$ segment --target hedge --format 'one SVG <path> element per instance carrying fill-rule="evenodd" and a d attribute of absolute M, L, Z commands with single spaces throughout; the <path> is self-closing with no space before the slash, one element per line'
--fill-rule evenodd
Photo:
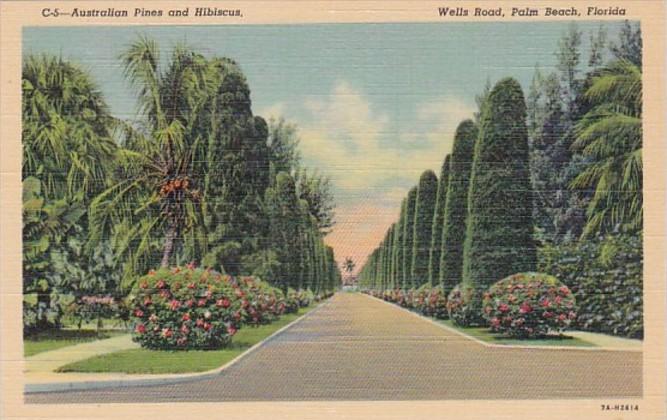
<path fill-rule="evenodd" d="M 578 316 L 573 325 L 576 329 L 604 333 L 633 338 L 643 338 L 643 259 L 642 236 L 638 235 L 615 235 L 583 241 L 571 244 L 556 246 L 546 246 L 539 250 L 539 270 L 554 275 L 572 290 L 577 300 Z"/>

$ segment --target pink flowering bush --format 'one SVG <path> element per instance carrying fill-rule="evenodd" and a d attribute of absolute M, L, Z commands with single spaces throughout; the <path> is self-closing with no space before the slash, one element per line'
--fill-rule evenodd
<path fill-rule="evenodd" d="M 447 298 L 446 306 L 449 317 L 454 323 L 460 326 L 468 326 L 483 325 L 485 321 L 481 314 L 481 293 L 472 286 L 468 285 L 462 283 L 454 287 Z"/>
<path fill-rule="evenodd" d="M 243 318 L 243 323 L 252 326 L 257 326 L 271 323 L 276 320 L 285 313 L 286 307 L 284 296 L 282 292 L 266 283 L 249 276 L 244 276 L 237 280 L 233 279 L 229 282 L 238 284 L 239 288 L 235 293 L 240 298 L 245 298 L 242 300 Z"/>
<path fill-rule="evenodd" d="M 443 288 L 440 286 L 433 287 L 429 286 L 423 286 L 414 293 L 414 307 L 421 313 L 426 316 L 435 317 L 439 319 L 446 319 L 448 315 L 446 303 L 447 301 Z"/>
<path fill-rule="evenodd" d="M 135 324 L 133 339 L 143 347 L 153 349 L 212 349 L 224 347 L 230 343 L 232 337 L 241 325 L 253 298 L 233 278 L 208 270 L 189 266 L 152 271 L 138 281 L 130 296 L 132 307 L 131 315 Z"/>
<path fill-rule="evenodd" d="M 560 332 L 576 319 L 575 299 L 569 288 L 552 276 L 538 273 L 518 273 L 510 276 L 494 284 L 483 296 L 483 313 L 492 330 L 509 336 L 522 338 L 543 336 L 553 332 Z"/>

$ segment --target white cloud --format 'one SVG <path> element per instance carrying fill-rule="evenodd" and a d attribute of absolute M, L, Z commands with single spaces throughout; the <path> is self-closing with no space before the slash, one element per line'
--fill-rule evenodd
<path fill-rule="evenodd" d="M 308 117 L 298 125 L 303 156 L 310 162 L 324 169 L 332 178 L 337 187 L 344 190 L 371 190 L 391 178 L 413 179 L 415 183 L 420 173 L 428 168 L 438 172 L 445 154 L 451 150 L 452 138 L 457 125 L 462 120 L 471 116 L 474 109 L 462 101 L 455 98 L 436 98 L 419 105 L 415 111 L 416 117 L 408 127 L 401 127 L 400 131 L 391 130 L 389 115 L 373 110 L 372 105 L 361 93 L 346 82 L 338 82 L 330 95 L 322 100 L 306 100 L 303 106 Z"/>
<path fill-rule="evenodd" d="M 445 155 L 450 152 L 456 127 L 463 120 L 472 116 L 474 108 L 460 99 L 451 97 L 438 97 L 426 99 L 414 109 L 405 110 L 403 115 L 411 116 L 410 122 L 393 124 L 388 115 L 377 110 L 365 96 L 347 82 L 341 81 L 335 85 L 329 95 L 318 99 L 307 99 L 300 103 L 278 103 L 264 110 L 258 115 L 280 117 L 289 111 L 288 119 L 298 115 L 297 123 L 302 155 L 309 166 L 316 167 L 331 178 L 335 186 L 338 205 L 336 209 L 337 224 L 325 240 L 334 247 L 338 260 L 350 255 L 361 266 L 367 255 L 375 248 L 387 229 L 399 216 L 401 200 L 406 196 L 408 187 L 417 183 L 419 175 L 426 169 L 433 169 L 438 175 Z"/>

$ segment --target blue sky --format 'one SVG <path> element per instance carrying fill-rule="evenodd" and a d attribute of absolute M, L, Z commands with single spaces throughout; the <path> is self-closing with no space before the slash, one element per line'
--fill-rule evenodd
<path fill-rule="evenodd" d="M 338 258 L 350 254 L 360 261 L 379 242 L 384 231 L 397 216 L 401 199 L 423 170 L 432 169 L 438 173 L 445 154 L 450 152 L 453 132 L 462 119 L 471 117 L 475 109 L 474 97 L 482 90 L 486 82 L 512 75 L 527 91 L 537 63 L 544 72 L 554 69 L 558 41 L 568 28 L 568 22 L 504 23 L 463 23 L 268 25 L 89 27 L 45 27 L 24 29 L 23 48 L 25 54 L 46 52 L 60 55 L 81 65 L 91 73 L 117 117 L 132 118 L 135 114 L 135 98 L 123 76 L 118 56 L 138 35 L 145 34 L 159 41 L 165 58 L 174 43 L 183 42 L 208 56 L 228 56 L 239 63 L 249 82 L 254 113 L 268 118 L 282 116 L 299 126 L 304 161 L 308 166 L 317 168 L 332 178 L 338 205 L 338 225 L 328 239 L 335 247 Z M 590 33 L 598 29 L 600 22 L 577 22 L 583 32 L 582 61 L 587 62 Z M 605 22 L 608 38 L 615 40 L 621 22 Z"/>

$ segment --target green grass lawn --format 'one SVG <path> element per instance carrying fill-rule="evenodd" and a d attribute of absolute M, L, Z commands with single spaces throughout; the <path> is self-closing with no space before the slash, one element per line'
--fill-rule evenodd
<path fill-rule="evenodd" d="M 163 351 L 143 349 L 137 349 L 127 350 L 101 355 L 63 366 L 57 370 L 61 372 L 118 372 L 134 374 L 157 374 L 202 372 L 220 367 L 241 354 L 254 345 L 286 325 L 313 309 L 317 305 L 313 305 L 308 308 L 300 309 L 298 313 L 285 315 L 275 322 L 255 328 L 245 327 L 239 330 L 233 338 L 232 344 L 227 348 L 219 350 L 199 351 Z"/>
<path fill-rule="evenodd" d="M 551 336 L 542 338 L 526 339 L 518 339 L 506 337 L 496 333 L 491 332 L 487 327 L 461 327 L 457 326 L 450 320 L 436 320 L 439 322 L 451 328 L 455 329 L 482 341 L 494 344 L 509 345 L 555 346 L 590 347 L 596 347 L 593 343 L 577 338 L 565 335 L 561 336 Z"/>
<path fill-rule="evenodd" d="M 87 329 L 76 330 L 70 329 L 64 329 L 64 330 L 44 331 L 28 337 L 24 338 L 24 352 L 25 358 L 39 353 L 78 344 L 125 334 L 127 334 L 127 331 L 119 330 L 100 330 L 99 336 L 95 330 Z"/>

